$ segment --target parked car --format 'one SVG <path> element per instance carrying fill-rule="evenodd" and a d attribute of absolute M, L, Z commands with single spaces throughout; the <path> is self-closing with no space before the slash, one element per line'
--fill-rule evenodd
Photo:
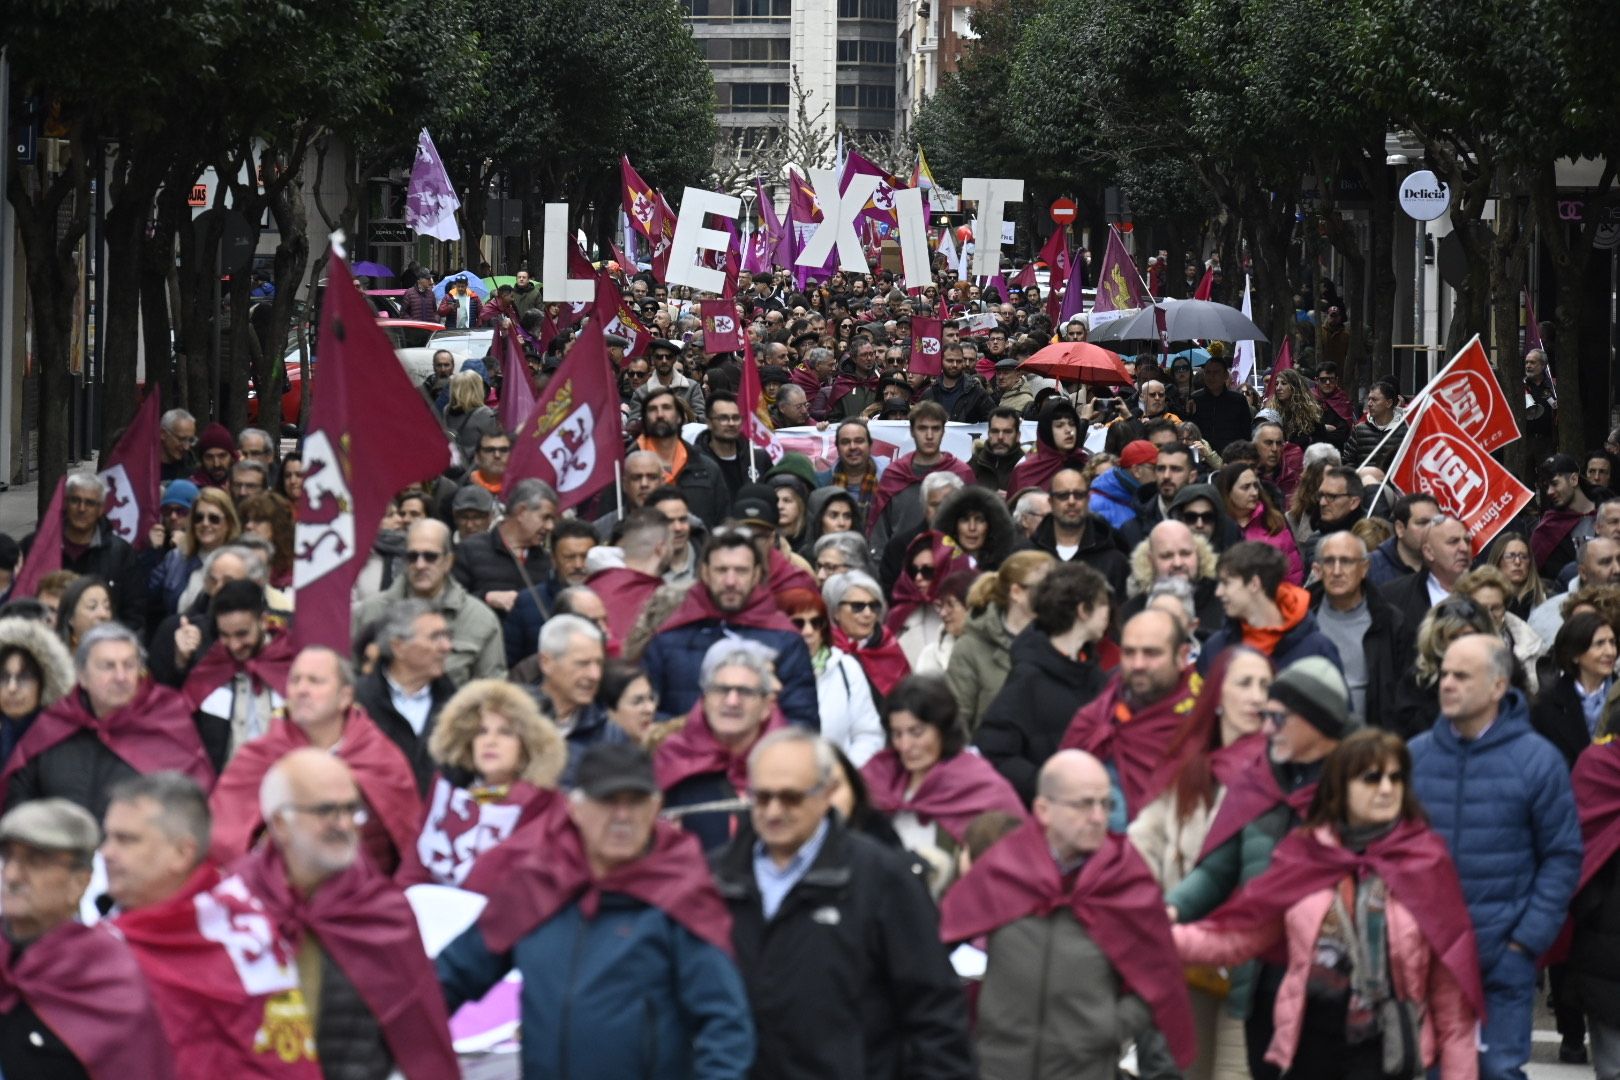
<path fill-rule="evenodd" d="M 402 365 L 414 384 L 422 382 L 431 371 L 431 356 L 438 346 L 427 348 L 429 341 L 444 330 L 438 323 L 413 321 L 379 316 L 375 323 L 388 339 Z M 302 376 L 298 344 L 295 337 L 283 361 L 285 387 L 282 397 L 283 428 L 296 427 L 302 398 Z M 250 421 L 256 421 L 258 404 L 254 390 L 249 388 L 248 413 Z M 310 365 L 313 372 L 316 361 L 313 336 L 310 343 Z"/>

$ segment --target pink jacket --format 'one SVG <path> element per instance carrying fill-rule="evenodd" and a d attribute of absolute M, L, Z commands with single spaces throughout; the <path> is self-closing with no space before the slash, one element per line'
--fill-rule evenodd
<path fill-rule="evenodd" d="M 1305 1004 L 1306 984 L 1321 926 L 1332 904 L 1333 893 L 1326 889 L 1305 898 L 1288 910 L 1282 923 L 1247 932 L 1221 933 L 1204 929 L 1200 923 L 1172 927 L 1180 958 L 1188 964 L 1230 965 L 1261 955 L 1287 934 L 1287 969 L 1276 998 L 1274 1013 L 1274 1037 L 1266 1053 L 1266 1060 L 1286 1071 L 1298 1047 Z M 1398 901 L 1391 900 L 1388 912 L 1388 939 L 1394 989 L 1399 999 L 1421 1001 L 1425 1004 L 1421 1043 L 1424 1064 L 1431 1067 L 1438 1061 L 1445 1080 L 1478 1080 L 1477 1020 L 1458 984 L 1429 946 L 1411 913 Z"/>
<path fill-rule="evenodd" d="M 1264 526 L 1264 506 L 1256 507 L 1253 515 L 1244 527 L 1244 539 L 1264 543 L 1275 548 L 1285 556 L 1288 564 L 1286 579 L 1291 584 L 1303 586 L 1305 580 L 1302 560 L 1291 530 L 1286 525 L 1276 534 L 1269 533 Z"/>

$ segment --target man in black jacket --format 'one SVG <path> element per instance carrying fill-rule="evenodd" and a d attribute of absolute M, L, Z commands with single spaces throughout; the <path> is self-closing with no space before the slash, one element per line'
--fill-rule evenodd
<path fill-rule="evenodd" d="M 1103 519 L 1089 511 L 1090 482 L 1079 469 L 1066 467 L 1055 473 L 1050 483 L 1051 511 L 1030 539 L 1036 548 L 1050 552 L 1060 561 L 1082 561 L 1094 567 L 1107 579 L 1116 601 L 1125 596 L 1129 565 L 1111 526 Z"/>
<path fill-rule="evenodd" d="M 97 577 L 109 585 L 118 621 L 139 633 L 145 627 L 146 583 L 138 568 L 138 560 L 130 544 L 119 537 L 106 517 L 107 486 L 97 475 L 86 472 L 75 472 L 67 476 L 63 496 L 60 568 L 77 574 Z M 23 545 L 28 555 L 34 556 L 31 539 Z"/>
<path fill-rule="evenodd" d="M 508 493 L 506 515 L 495 529 L 468 537 L 456 546 L 452 575 L 467 591 L 502 616 L 512 610 L 521 591 L 536 591 L 551 571 L 546 545 L 555 522 L 558 501 L 555 491 L 544 482 L 533 478 L 520 481 Z"/>
<path fill-rule="evenodd" d="M 940 943 L 938 916 L 923 884 L 911 872 L 901 854 L 847 828 L 830 808 L 829 791 L 837 765 L 830 746 L 809 732 L 788 728 L 764 737 L 750 755 L 751 822 L 713 859 L 717 884 L 731 911 L 737 964 L 747 986 L 757 1031 L 758 1049 L 752 1076 L 774 1080 L 924 1076 L 941 1080 L 975 1077 L 963 992 Z"/>
<path fill-rule="evenodd" d="M 1361 538 L 1346 530 L 1325 535 L 1317 546 L 1313 568 L 1318 581 L 1309 587 L 1318 630 L 1339 649 L 1340 667 L 1350 694 L 1352 715 L 1367 723 L 1375 723 L 1393 709 L 1397 685 L 1415 653 L 1410 636 L 1415 630 L 1376 588 L 1368 588 L 1369 553 Z"/>
<path fill-rule="evenodd" d="M 426 795 L 435 770 L 427 749 L 436 717 L 457 689 L 444 673 L 454 643 L 446 616 L 425 600 L 405 599 L 392 604 L 378 638 L 382 657 L 376 670 L 356 682 L 355 702 L 363 707 L 381 731 L 399 747 L 410 764 L 420 793 Z"/>
<path fill-rule="evenodd" d="M 937 402 L 946 411 L 948 420 L 972 423 L 986 421 L 995 401 L 977 377 L 968 371 L 969 365 L 960 342 L 944 345 L 942 355 L 942 375 L 936 383 L 923 393 L 921 400 Z"/>
<path fill-rule="evenodd" d="M 1212 447 L 1223 448 L 1231 442 L 1250 438 L 1252 420 L 1249 405 L 1242 393 L 1228 387 L 1229 373 L 1225 357 L 1211 356 L 1200 372 L 1204 385 L 1192 395 L 1190 419 L 1196 422 L 1206 441 Z"/>

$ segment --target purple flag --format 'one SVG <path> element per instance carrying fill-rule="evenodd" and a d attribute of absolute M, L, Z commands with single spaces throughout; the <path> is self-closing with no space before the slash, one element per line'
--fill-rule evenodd
<path fill-rule="evenodd" d="M 754 274 L 770 272 L 775 268 L 777 251 L 783 234 L 783 225 L 776 213 L 773 201 L 764 188 L 762 179 L 756 178 L 756 195 L 761 219 L 760 228 L 751 235 L 743 268 Z"/>
<path fill-rule="evenodd" d="M 406 223 L 420 236 L 428 236 L 447 241 L 460 239 L 460 231 L 454 217 L 461 204 L 428 131 L 425 127 L 421 132 L 409 182 L 406 206 Z"/>
<path fill-rule="evenodd" d="M 1145 293 L 1140 276 L 1116 229 L 1111 226 L 1107 245 L 1099 275 L 1094 311 L 1103 312 L 1142 307 L 1146 305 Z"/>
<path fill-rule="evenodd" d="M 1068 322 L 1072 317 L 1083 313 L 1084 307 L 1083 292 L 1085 284 L 1085 263 L 1084 252 L 1078 249 L 1071 253 L 1070 264 L 1070 272 L 1063 296 L 1063 300 L 1058 322 L 1060 327 Z"/>

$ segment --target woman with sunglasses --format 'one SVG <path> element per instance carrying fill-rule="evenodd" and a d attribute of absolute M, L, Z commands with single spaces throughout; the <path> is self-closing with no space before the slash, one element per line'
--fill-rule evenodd
<path fill-rule="evenodd" d="M 881 588 L 875 579 L 863 571 L 849 570 L 828 578 L 822 589 L 823 598 L 831 619 L 831 645 L 856 658 L 872 688 L 874 701 L 879 702 L 894 686 L 911 673 L 910 664 L 894 635 L 884 624 L 887 606 Z"/>
<path fill-rule="evenodd" d="M 923 649 L 937 641 L 945 627 L 935 605 L 941 583 L 958 565 L 967 563 L 941 533 L 925 529 L 907 546 L 902 573 L 895 583 L 891 595 L 893 600 L 884 625 L 898 640 L 912 671 L 917 671 Z"/>
<path fill-rule="evenodd" d="M 866 675 L 855 658 L 832 644 L 826 604 L 822 596 L 807 588 L 784 589 L 776 598 L 778 608 L 789 617 L 802 636 L 810 653 L 817 680 L 821 735 L 851 759 L 859 768 L 884 745 L 884 735 Z"/>
<path fill-rule="evenodd" d="M 201 569 L 204 558 L 219 548 L 235 540 L 241 534 L 241 526 L 233 503 L 229 495 L 221 489 L 204 487 L 199 491 L 191 512 L 187 529 L 176 540 L 175 547 L 154 570 L 148 586 L 155 607 L 160 607 L 162 616 L 172 615 L 189 604 L 201 587 Z"/>
<path fill-rule="evenodd" d="M 1461 885 L 1444 840 L 1432 831 L 1408 781 L 1412 760 L 1402 739 L 1372 728 L 1349 736 L 1328 756 L 1306 823 L 1276 846 L 1269 867 L 1205 921 L 1173 927 L 1177 948 L 1186 963 L 1229 966 L 1283 946 L 1287 960 L 1273 1009 L 1274 1031 L 1264 1058 L 1289 1078 L 1363 1080 L 1418 1077 L 1433 1066 L 1448 1080 L 1478 1077 L 1477 1023 L 1484 1010 L 1476 944 Z"/>

